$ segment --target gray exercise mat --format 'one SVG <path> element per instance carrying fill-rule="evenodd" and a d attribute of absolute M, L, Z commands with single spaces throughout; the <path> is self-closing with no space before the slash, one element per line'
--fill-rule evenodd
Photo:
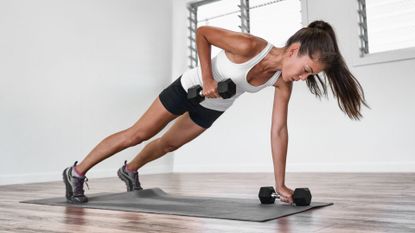
<path fill-rule="evenodd" d="M 154 213 L 213 218 L 226 219 L 261 222 L 286 216 L 306 211 L 314 208 L 332 205 L 331 203 L 312 202 L 310 206 L 295 206 L 279 203 L 266 205 L 260 203 L 258 199 L 217 198 L 201 197 L 195 197 L 169 194 L 158 188 L 155 188 L 138 191 L 108 194 L 109 193 L 90 195 L 88 197 L 90 202 L 83 204 L 73 204 L 67 203 L 64 197 L 35 200 L 22 201 L 22 203 L 26 203 L 46 205 L 52 205 L 100 209 L 124 211 Z"/>

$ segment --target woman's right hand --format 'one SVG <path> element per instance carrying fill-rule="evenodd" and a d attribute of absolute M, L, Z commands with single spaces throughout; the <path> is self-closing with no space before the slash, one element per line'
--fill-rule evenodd
<path fill-rule="evenodd" d="M 280 201 L 291 204 L 293 203 L 293 199 L 292 196 L 294 193 L 294 191 L 293 190 L 289 188 L 284 185 L 285 186 L 277 187 L 277 192 L 280 196 Z"/>
<path fill-rule="evenodd" d="M 203 89 L 202 91 L 205 98 L 218 98 L 220 97 L 217 90 L 217 81 L 216 81 L 212 79 L 208 81 L 205 81 L 203 84 Z"/>

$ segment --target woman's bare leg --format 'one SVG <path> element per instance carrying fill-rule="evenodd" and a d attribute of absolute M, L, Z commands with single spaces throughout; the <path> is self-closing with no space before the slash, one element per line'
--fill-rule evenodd
<path fill-rule="evenodd" d="M 183 145 L 192 140 L 198 136 L 206 130 L 205 128 L 201 127 L 193 122 L 187 112 L 177 119 L 173 126 L 161 137 L 156 139 L 152 141 L 144 147 L 142 151 L 131 161 L 127 165 L 130 170 L 137 170 L 147 163 L 161 157 L 167 153 L 175 150 L 179 148 Z"/>
<path fill-rule="evenodd" d="M 157 97 L 156 99 L 148 109 L 134 125 L 127 129 L 116 133 L 109 136 L 100 142 L 76 167 L 77 172 L 84 174 L 91 168 L 98 163 L 118 152 L 119 152 L 129 147 L 134 146 L 152 137 L 162 130 L 168 123 L 177 117 L 177 116 L 168 112 Z"/>

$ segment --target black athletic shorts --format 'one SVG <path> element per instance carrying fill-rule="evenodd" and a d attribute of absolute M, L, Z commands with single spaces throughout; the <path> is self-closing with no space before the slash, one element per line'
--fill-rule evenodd
<path fill-rule="evenodd" d="M 218 111 L 210 109 L 204 107 L 199 104 L 194 104 L 187 100 L 187 93 L 180 83 L 181 76 L 172 83 L 159 94 L 159 98 L 161 102 L 168 111 L 175 115 L 181 115 L 186 112 L 189 112 L 189 115 L 193 122 L 202 127 L 207 129 L 211 126 L 216 119 L 224 113 L 223 111 Z"/>

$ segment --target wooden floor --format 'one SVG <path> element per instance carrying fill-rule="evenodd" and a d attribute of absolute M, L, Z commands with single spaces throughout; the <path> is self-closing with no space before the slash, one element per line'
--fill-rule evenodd
<path fill-rule="evenodd" d="M 410 232 L 415 232 L 415 173 L 287 173 L 286 181 L 291 188 L 308 186 L 313 193 L 313 201 L 334 202 L 333 206 L 325 207 L 262 223 L 156 214 L 151 214 L 51 206 L 44 206 L 18 203 L 19 201 L 31 199 L 54 197 L 64 194 L 64 186 L 62 182 L 57 182 L 17 185 L 0 186 L 0 232 L 97 232 L 101 233 L 108 232 L 114 233 L 121 232 L 178 232 L 183 233 L 206 232 L 234 232 L 238 233 L 249 232 L 292 232 L 297 233 L 308 232 L 329 233 L 358 232 L 391 232 L 395 233 Z M 256 199 L 259 186 L 273 185 L 273 175 L 269 173 L 217 173 L 213 174 L 173 174 L 151 175 L 141 176 L 141 182 L 145 188 L 160 187 L 166 192 L 187 195 L 221 197 L 250 198 Z M 90 189 L 86 193 L 109 192 L 119 192 L 124 190 L 123 184 L 116 178 L 106 178 L 89 180 Z"/>

